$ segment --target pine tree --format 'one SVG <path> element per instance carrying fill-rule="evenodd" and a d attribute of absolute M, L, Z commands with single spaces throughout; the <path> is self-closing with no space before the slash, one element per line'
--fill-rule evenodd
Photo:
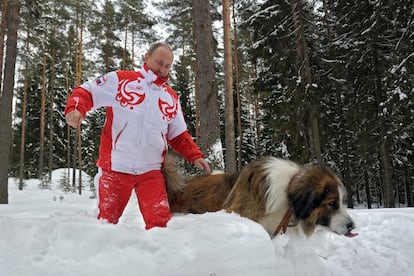
<path fill-rule="evenodd" d="M 18 0 L 10 0 L 7 11 L 7 40 L 4 70 L 4 83 L 0 95 L 1 95 L 0 102 L 0 141 L 2 145 L 0 152 L 0 159 L 4 165 L 0 167 L 0 204 L 8 204 L 8 176 L 10 152 L 11 130 L 12 101 L 13 95 L 13 91 L 15 80 L 14 73 L 15 75 L 15 64 L 17 53 L 17 36 L 20 8 L 20 4 Z"/>
<path fill-rule="evenodd" d="M 295 39 L 292 35 L 294 31 L 290 3 L 282 2 L 276 5 L 271 1 L 266 1 L 261 4 L 245 3 L 250 6 L 243 15 L 244 23 L 241 27 L 251 31 L 252 46 L 249 54 L 252 58 L 252 66 L 256 71 L 254 75 L 258 76 L 252 82 L 254 93 L 259 94 L 259 106 L 262 125 L 259 140 L 261 144 L 260 148 L 265 149 L 264 154 L 269 155 L 281 156 L 304 162 L 309 162 L 309 150 L 307 146 L 306 133 L 303 128 L 305 123 L 303 114 L 305 114 L 305 95 L 298 90 L 299 77 L 295 49 Z"/>
<path fill-rule="evenodd" d="M 214 51 L 212 27 L 212 22 L 210 10 L 210 0 L 193 0 L 193 13 L 194 35 L 196 42 L 196 77 L 195 81 L 197 104 L 197 108 L 200 118 L 199 135 L 197 138 L 197 142 L 203 152 L 208 156 L 210 155 L 213 160 L 211 160 L 217 167 L 221 166 L 222 160 L 221 152 L 217 152 L 218 144 L 221 143 L 219 127 L 219 120 L 217 102 L 217 88 L 215 80 L 214 63 Z"/>
<path fill-rule="evenodd" d="M 147 45 L 148 43 L 157 40 L 151 28 L 156 23 L 154 19 L 144 13 L 144 4 L 142 1 L 130 0 L 122 0 L 115 3 L 119 6 L 120 13 L 119 14 L 119 20 L 121 23 L 120 27 L 124 34 L 123 41 L 124 45 L 123 49 L 122 66 L 120 69 L 131 69 L 140 64 L 136 62 L 140 60 L 136 58 L 136 46 L 138 46 L 139 54 L 143 54 L 144 48 L 142 45 Z"/>
<path fill-rule="evenodd" d="M 346 67 L 348 68 L 346 78 L 349 82 L 348 88 L 350 89 L 353 102 L 352 110 L 358 111 L 351 113 L 355 122 L 353 131 L 360 140 L 359 147 L 354 147 L 355 151 L 360 153 L 356 155 L 363 163 L 372 164 L 381 159 L 381 163 L 376 163 L 377 173 L 381 179 L 382 184 L 380 188 L 384 192 L 385 206 L 390 207 L 394 206 L 395 199 L 393 194 L 394 190 L 395 177 L 392 173 L 395 160 L 391 154 L 391 150 L 399 139 L 401 132 L 399 111 L 401 102 L 409 103 L 408 97 L 404 99 L 400 99 L 400 95 L 409 95 L 409 87 L 405 86 L 403 81 L 392 72 L 398 62 L 403 60 L 407 53 L 403 48 L 411 42 L 408 33 L 412 32 L 409 27 L 412 14 L 409 1 L 405 1 L 397 3 L 373 2 L 338 2 L 338 5 L 333 5 L 332 11 L 338 22 L 333 30 L 338 34 L 336 44 L 345 51 Z M 377 156 L 377 159 L 370 159 L 371 156 Z"/>

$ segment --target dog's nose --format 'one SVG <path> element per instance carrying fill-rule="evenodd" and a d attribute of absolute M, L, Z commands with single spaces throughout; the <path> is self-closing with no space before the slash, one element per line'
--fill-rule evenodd
<path fill-rule="evenodd" d="M 349 232 L 355 228 L 355 225 L 353 221 L 350 221 L 347 225 L 347 229 Z"/>

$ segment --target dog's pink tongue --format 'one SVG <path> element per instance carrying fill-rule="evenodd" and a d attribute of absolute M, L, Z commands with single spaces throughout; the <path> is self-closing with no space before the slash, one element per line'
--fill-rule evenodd
<path fill-rule="evenodd" d="M 358 233 L 352 233 L 350 232 L 344 235 L 347 237 L 352 238 L 358 235 Z"/>

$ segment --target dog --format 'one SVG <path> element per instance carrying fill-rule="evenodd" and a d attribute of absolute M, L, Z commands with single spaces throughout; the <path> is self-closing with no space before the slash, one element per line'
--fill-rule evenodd
<path fill-rule="evenodd" d="M 170 211 L 174 213 L 189 213 L 200 214 L 208 212 L 213 212 L 221 210 L 225 198 L 229 194 L 235 183 L 239 173 L 227 174 L 223 173 L 219 173 L 208 175 L 188 176 L 184 176 L 178 173 L 178 168 L 175 161 L 172 157 L 167 156 L 162 169 L 166 182 L 166 187 Z"/>
<path fill-rule="evenodd" d="M 163 172 L 166 180 L 167 192 L 171 211 L 178 213 L 197 213 L 214 212 L 220 210 L 237 213 L 262 225 L 272 238 L 279 233 L 285 233 L 288 229 L 295 229 L 310 237 L 318 226 L 338 234 L 353 237 L 358 234 L 351 232 L 355 228 L 355 224 L 348 213 L 344 204 L 346 196 L 346 190 L 342 182 L 328 167 L 319 165 L 311 166 L 302 166 L 288 160 L 267 156 L 253 161 L 246 165 L 240 172 L 231 174 L 223 173 L 192 177 L 180 175 L 172 160 L 167 158 L 163 168 Z"/>

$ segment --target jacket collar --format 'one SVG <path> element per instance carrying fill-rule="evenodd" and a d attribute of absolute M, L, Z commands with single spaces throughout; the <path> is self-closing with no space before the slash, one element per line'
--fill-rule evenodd
<path fill-rule="evenodd" d="M 168 81 L 168 75 L 165 77 L 161 77 L 156 74 L 150 69 L 146 63 L 144 63 L 143 67 L 141 70 L 141 72 L 145 78 L 145 80 L 149 83 L 153 83 L 159 86 L 163 85 L 164 84 Z"/>

